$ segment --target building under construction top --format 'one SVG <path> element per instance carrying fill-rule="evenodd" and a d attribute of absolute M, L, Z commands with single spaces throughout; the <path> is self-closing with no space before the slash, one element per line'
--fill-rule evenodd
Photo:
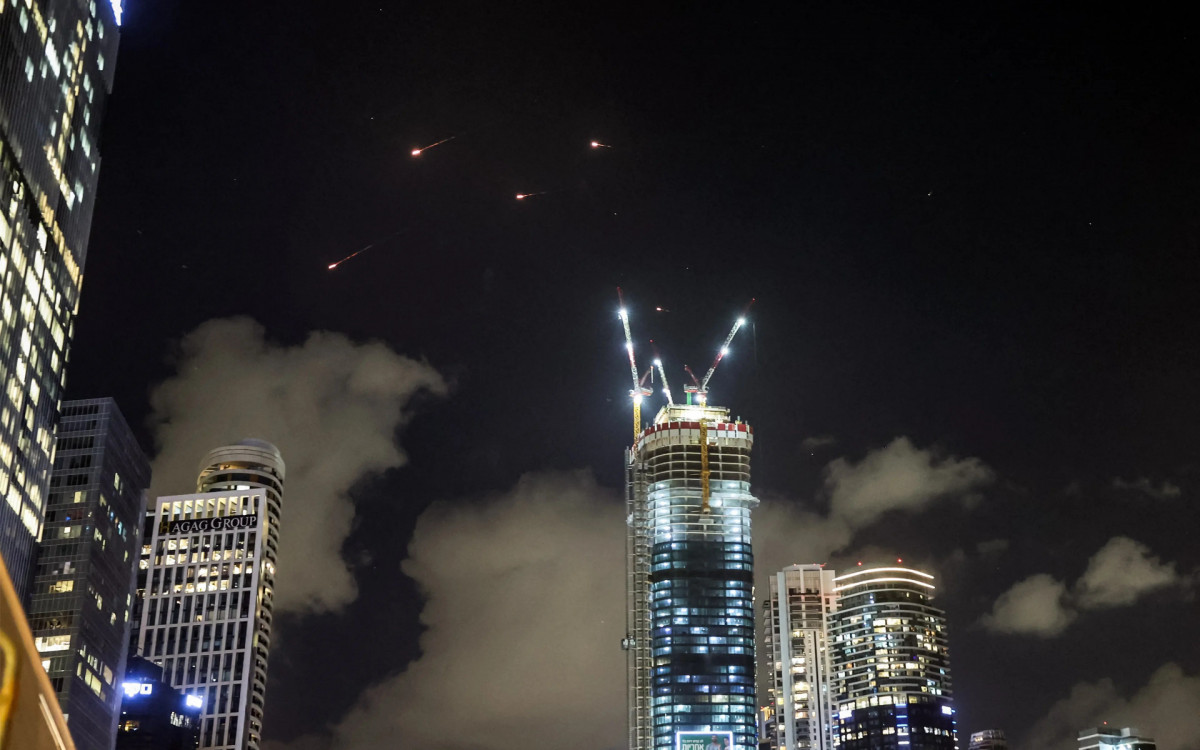
<path fill-rule="evenodd" d="M 637 434 L 633 446 L 626 451 L 628 524 L 628 628 L 624 645 L 628 652 L 630 749 L 635 750 L 702 750 L 716 745 L 723 750 L 752 750 L 756 745 L 753 571 L 750 510 L 758 504 L 750 489 L 750 455 L 754 435 L 749 425 L 730 418 L 729 409 L 701 404 L 669 404 L 659 411 L 653 423 Z"/>

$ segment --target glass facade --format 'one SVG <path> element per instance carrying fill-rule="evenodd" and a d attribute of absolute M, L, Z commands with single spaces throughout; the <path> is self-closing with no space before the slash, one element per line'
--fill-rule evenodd
<path fill-rule="evenodd" d="M 630 652 L 630 725 L 632 746 L 640 749 L 673 750 L 681 733 L 705 733 L 732 738 L 732 747 L 747 750 L 757 746 L 755 683 L 753 568 L 750 511 L 759 502 L 750 493 L 749 458 L 753 437 L 747 425 L 730 420 L 728 410 L 712 407 L 684 405 L 665 407 L 630 452 L 630 635 L 625 643 Z"/>
<path fill-rule="evenodd" d="M 35 642 L 78 750 L 111 750 L 121 701 L 119 679 L 124 672 L 132 599 L 133 569 L 137 557 L 150 473 L 149 463 L 111 398 L 64 402 L 59 427 L 43 531 L 28 611 Z"/>
<path fill-rule="evenodd" d="M 24 598 L 31 579 L 34 544 L 41 528 L 51 465 L 52 433 L 64 384 L 64 372 L 79 295 L 100 162 L 100 126 L 107 96 L 111 92 L 118 40 L 118 21 L 110 3 L 79 0 L 0 0 L 0 389 L 0 549 L 19 594 Z"/>
<path fill-rule="evenodd" d="M 843 750 L 958 750 L 945 614 L 931 604 L 935 589 L 932 574 L 900 567 L 860 568 L 835 578 L 838 602 L 831 629 L 834 708 L 836 712 L 835 746 Z"/>

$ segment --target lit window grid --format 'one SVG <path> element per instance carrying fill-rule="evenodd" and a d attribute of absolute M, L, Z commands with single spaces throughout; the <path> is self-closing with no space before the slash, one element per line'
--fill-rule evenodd
<path fill-rule="evenodd" d="M 12 155 L 0 141 L 3 177 L 0 181 L 0 383 L 5 395 L 0 400 L 0 498 L 0 538 L 8 539 L 13 548 L 5 547 L 15 583 L 23 590 L 30 577 L 30 551 L 43 523 L 44 490 L 48 484 L 52 449 L 52 430 L 65 380 L 66 350 L 72 330 L 78 286 L 62 263 L 43 224 L 33 222 L 29 188 L 23 180 Z"/>
<path fill-rule="evenodd" d="M 764 603 L 764 639 L 770 672 L 769 699 L 774 718 L 769 725 L 772 747 L 781 750 L 829 750 L 833 745 L 833 724 L 829 679 L 832 672 L 828 644 L 829 621 L 837 606 L 833 571 L 819 565 L 789 566 L 771 577 L 769 597 Z"/>
<path fill-rule="evenodd" d="M 246 746 L 246 736 L 261 733 L 261 693 L 263 680 L 256 658 L 264 658 L 269 644 L 274 561 L 266 556 L 264 542 L 270 525 L 266 490 L 254 489 L 234 494 L 219 492 L 159 498 L 151 543 L 152 556 L 147 577 L 138 646 L 144 657 L 162 666 L 172 659 L 170 674 L 164 672 L 164 679 L 185 693 L 203 696 L 201 747 L 212 750 L 238 750 Z M 167 534 L 167 522 L 193 519 L 257 513 L 257 523 L 252 529 L 191 534 Z M 213 674 L 212 655 L 224 657 L 227 653 L 240 660 L 241 680 L 235 679 L 236 667 L 228 678 L 223 673 L 217 681 L 202 679 L 200 670 L 189 680 L 190 661 L 181 672 L 179 659 L 210 659 L 206 676 Z M 239 596 L 254 595 L 246 616 L 218 610 L 215 619 L 207 619 L 206 597 L 237 591 Z M 199 650 L 192 650 L 191 628 L 208 626 L 227 628 L 221 651 L 203 650 L 205 640 L 199 639 Z M 204 612 L 185 623 L 159 625 L 177 598 L 182 612 Z M 235 639 L 244 623 L 247 634 L 245 644 L 229 647 L 228 624 L 237 625 L 233 632 Z M 227 688 L 232 698 L 234 684 L 240 688 L 237 705 L 227 704 L 221 712 L 220 691 Z M 216 537 L 222 537 L 220 560 L 190 550 L 216 547 Z M 238 538 L 247 539 L 254 534 L 253 550 L 246 549 L 243 558 L 236 557 Z M 168 645 L 174 640 L 174 651 L 158 654 L 157 643 L 165 638 Z M 234 576 L 244 579 L 248 565 L 250 578 L 249 585 L 235 585 Z M 186 558 L 180 554 L 180 541 L 187 540 Z M 204 590 L 200 590 L 200 569 L 205 567 Z M 151 638 L 155 641 L 154 654 L 145 651 Z M 227 548 L 226 536 L 233 535 L 234 547 Z M 193 572 L 190 592 L 186 581 L 189 569 Z M 235 564 L 240 564 L 240 571 L 234 575 Z M 175 639 L 169 637 L 170 629 L 175 631 Z M 216 732 L 223 727 L 224 737 Z"/>
<path fill-rule="evenodd" d="M 149 464 L 112 399 L 91 399 L 63 403 L 56 442 L 54 465 L 34 584 L 28 610 L 33 636 L 64 713 L 69 716 L 72 734 L 80 750 L 111 747 L 113 735 L 112 721 L 119 709 L 120 695 L 116 685 L 124 669 L 124 646 L 132 599 L 129 569 L 136 556 L 144 503 L 143 487 L 149 483 Z"/>
<path fill-rule="evenodd" d="M 647 522 L 653 542 L 649 614 L 652 630 L 653 680 L 652 719 L 654 748 L 672 748 L 677 731 L 731 731 L 738 749 L 756 746 L 754 666 L 754 617 L 750 509 L 759 502 L 749 492 L 750 432 L 718 428 L 711 431 L 709 453 L 711 513 L 701 514 L 699 428 L 668 429 L 646 436 L 640 449 L 641 475 L 649 480 L 645 498 Z M 698 544 L 710 549 L 711 576 L 672 576 L 672 571 L 688 564 L 671 559 L 669 552 Z M 711 662 L 723 657 L 730 662 L 699 669 L 672 666 L 689 658 Z"/>
<path fill-rule="evenodd" d="M 927 575 L 911 576 L 907 573 L 897 576 L 894 569 L 881 568 L 854 572 L 854 576 L 866 575 L 852 587 L 839 587 L 838 609 L 830 630 L 834 670 L 835 744 L 842 750 L 859 750 L 880 745 L 915 750 L 922 748 L 957 748 L 945 613 L 929 603 L 931 592 Z M 912 717 L 926 715 L 919 721 Z"/>

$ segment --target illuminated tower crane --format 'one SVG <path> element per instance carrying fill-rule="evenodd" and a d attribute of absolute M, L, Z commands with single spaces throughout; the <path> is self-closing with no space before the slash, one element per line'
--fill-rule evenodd
<path fill-rule="evenodd" d="M 651 389 L 644 387 L 643 382 L 639 377 L 636 364 L 634 347 L 629 322 L 628 313 L 623 301 L 623 295 L 619 286 L 617 289 L 620 306 L 619 315 L 622 321 L 631 371 L 633 388 L 631 389 L 630 394 L 633 404 L 633 429 L 635 442 L 642 429 L 641 412 L 641 404 L 645 397 L 652 394 Z"/>
<path fill-rule="evenodd" d="M 719 745 L 727 750 L 757 750 L 753 562 L 751 511 L 759 504 L 749 485 L 754 434 L 750 425 L 730 416 L 730 408 L 708 404 L 707 392 L 712 377 L 746 319 L 745 311 L 725 338 L 703 380 L 688 371 L 687 403 L 674 403 L 658 351 L 651 364 L 658 372 L 667 402 L 648 426 L 637 425 L 635 439 L 625 453 L 627 530 L 627 629 L 622 645 L 627 657 L 628 743 L 629 750 L 672 750 Z M 642 388 L 633 360 L 627 313 L 622 309 L 633 378 L 635 410 L 648 392 Z"/>
<path fill-rule="evenodd" d="M 746 322 L 746 316 L 755 301 L 753 297 L 742 313 L 738 318 L 719 349 L 715 359 L 702 380 L 697 379 L 689 367 L 685 364 L 684 369 L 693 381 L 693 385 L 685 387 L 685 391 L 688 395 L 688 403 L 692 403 L 693 393 L 697 403 L 704 406 L 707 402 L 708 385 L 721 361 L 729 352 L 729 347 L 736 335 Z"/>

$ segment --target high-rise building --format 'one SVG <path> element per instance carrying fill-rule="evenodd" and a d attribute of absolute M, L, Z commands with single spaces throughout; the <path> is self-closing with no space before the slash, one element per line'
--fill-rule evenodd
<path fill-rule="evenodd" d="M 120 702 L 119 678 L 124 673 L 132 600 L 133 572 L 137 559 L 150 475 L 149 463 L 112 398 L 64 402 L 57 432 L 55 458 L 28 613 L 35 641 L 78 750 L 110 750 L 113 745 Z"/>
<path fill-rule="evenodd" d="M 35 543 L 41 529 L 51 465 L 52 434 L 65 381 L 65 368 L 77 308 L 100 163 L 99 141 L 106 98 L 111 91 L 119 34 L 120 1 L 0 0 L 0 385 L 5 395 L 0 404 L 0 551 L 22 599 L 30 583 Z"/>
<path fill-rule="evenodd" d="M 628 523 L 628 624 L 624 645 L 628 652 L 630 747 L 636 750 L 689 750 L 714 744 L 727 750 L 756 748 L 755 648 L 751 511 L 759 502 L 750 492 L 750 459 L 753 431 L 723 408 L 691 404 L 665 406 L 626 452 Z"/>
<path fill-rule="evenodd" d="M 203 702 L 199 747 L 214 750 L 257 750 L 260 744 L 271 630 L 273 592 L 285 466 L 277 448 L 263 441 L 249 440 L 213 450 L 202 461 L 195 494 L 159 497 L 154 506 L 138 641 L 138 653 L 162 667 L 166 682 Z"/>
<path fill-rule="evenodd" d="M 933 575 L 904 567 L 885 566 L 858 568 L 835 578 L 838 601 L 830 629 L 833 697 L 832 702 L 836 715 L 835 746 L 842 750 L 957 750 L 957 736 L 952 695 L 945 614 L 931 604 L 935 591 Z"/>
<path fill-rule="evenodd" d="M 1119 729 L 1115 727 L 1103 726 L 1081 730 L 1078 735 L 1078 750 L 1156 750 L 1156 743 L 1154 739 L 1142 736 L 1137 728 L 1127 727 Z"/>
<path fill-rule="evenodd" d="M 830 699 L 830 652 L 828 640 L 829 624 L 837 605 L 833 570 L 817 564 L 791 566 L 771 576 L 768 596 L 764 601 L 763 623 L 766 665 L 770 678 L 768 689 L 775 715 L 771 746 L 777 750 L 833 750 L 833 721 Z"/>
<path fill-rule="evenodd" d="M 194 750 L 198 747 L 201 707 L 201 700 L 198 696 L 186 694 L 164 682 L 162 668 L 140 657 L 132 656 L 122 682 L 121 712 L 114 750 Z"/>
<path fill-rule="evenodd" d="M 984 730 L 972 733 L 970 737 L 969 746 L 968 750 L 1008 750 L 1008 744 L 1004 730 L 992 729 L 990 730 Z"/>

